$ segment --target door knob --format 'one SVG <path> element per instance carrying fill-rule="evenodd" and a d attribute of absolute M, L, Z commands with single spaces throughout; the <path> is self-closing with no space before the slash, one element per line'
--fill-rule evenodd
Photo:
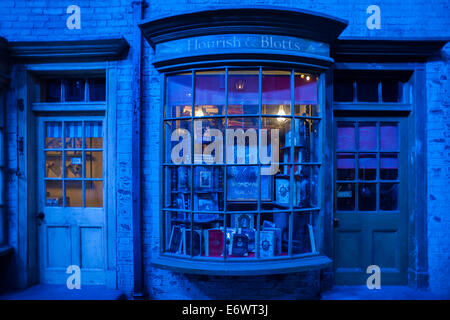
<path fill-rule="evenodd" d="M 337 218 L 333 218 L 333 227 L 335 228 L 339 227 L 339 221 L 341 221 Z"/>
<path fill-rule="evenodd" d="M 36 216 L 39 220 L 43 221 L 45 217 L 45 214 L 42 212 L 38 213 Z"/>

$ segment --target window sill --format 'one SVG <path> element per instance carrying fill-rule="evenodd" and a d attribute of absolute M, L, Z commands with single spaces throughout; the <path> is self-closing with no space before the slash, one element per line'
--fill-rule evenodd
<path fill-rule="evenodd" d="M 0 257 L 8 255 L 13 253 L 14 250 L 13 247 L 12 247 L 8 245 L 0 245 Z"/>
<path fill-rule="evenodd" d="M 292 273 L 325 268 L 331 265 L 332 260 L 325 256 L 321 255 L 313 255 L 315 256 L 287 259 L 283 259 L 267 261 L 237 261 L 223 262 L 190 260 L 163 256 L 159 256 L 152 261 L 152 265 L 155 267 L 183 273 L 207 275 L 226 276 L 253 276 L 277 274 Z"/>

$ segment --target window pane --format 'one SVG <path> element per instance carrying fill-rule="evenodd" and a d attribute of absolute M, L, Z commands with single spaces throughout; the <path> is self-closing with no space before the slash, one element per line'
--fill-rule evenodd
<path fill-rule="evenodd" d="M 261 215 L 260 223 L 259 248 L 260 259 L 264 259 L 271 258 L 275 256 L 288 256 L 289 222 L 289 213 L 265 213 Z"/>
<path fill-rule="evenodd" d="M 186 241 L 186 230 L 191 230 L 190 223 L 191 218 L 190 214 L 179 213 L 173 212 L 164 212 L 164 222 L 165 237 L 164 242 L 165 252 L 176 254 L 187 254 Z M 190 242 L 188 246 L 190 248 Z"/>
<path fill-rule="evenodd" d="M 65 101 L 70 102 L 80 101 L 84 101 L 85 99 L 85 81 L 82 79 L 68 79 L 66 80 L 65 81 Z"/>
<path fill-rule="evenodd" d="M 195 77 L 195 116 L 200 117 L 208 115 L 219 115 L 224 114 L 225 96 L 225 71 L 207 71 L 205 72 L 196 72 Z"/>
<path fill-rule="evenodd" d="M 227 170 L 227 200 L 229 201 L 242 202 L 240 201 L 252 202 L 256 202 L 258 195 L 258 180 L 259 168 L 256 166 L 229 166 Z M 252 203 L 248 203 L 248 206 L 244 204 L 240 206 L 242 210 L 256 210 L 256 206 Z"/>
<path fill-rule="evenodd" d="M 165 117 L 177 117 L 192 116 L 192 73 L 184 73 L 167 77 L 167 89 L 166 104 Z"/>
<path fill-rule="evenodd" d="M 398 208 L 398 183 L 381 183 L 380 186 L 380 210 L 384 210 L 388 211 L 397 210 Z"/>
<path fill-rule="evenodd" d="M 333 85 L 334 87 L 334 92 L 333 97 L 334 101 L 341 102 L 352 102 L 353 100 L 354 93 L 353 82 L 352 80 L 343 80 L 337 79 Z"/>
<path fill-rule="evenodd" d="M 202 210 L 209 207 L 213 211 L 223 211 L 224 181 L 224 171 L 223 167 L 215 166 L 200 166 L 194 168 L 195 177 L 194 178 L 194 188 L 195 192 L 194 199 L 195 210 Z"/>
<path fill-rule="evenodd" d="M 232 258 L 255 258 L 256 247 L 255 243 L 256 239 L 256 228 L 257 218 L 256 214 L 248 213 L 240 213 L 238 214 L 234 214 L 228 215 L 229 219 L 227 220 L 226 237 L 226 243 L 227 257 Z"/>
<path fill-rule="evenodd" d="M 46 182 L 45 180 L 46 190 L 46 201 L 45 205 L 47 206 L 56 207 L 62 207 L 63 203 L 62 192 L 62 181 L 60 180 L 47 180 Z"/>
<path fill-rule="evenodd" d="M 355 208 L 355 184 L 353 183 L 338 183 L 337 186 L 336 196 L 337 200 L 337 208 L 338 210 L 349 211 L 353 211 Z"/>
<path fill-rule="evenodd" d="M 300 208 L 309 208 L 318 207 L 319 203 L 318 194 L 319 196 L 319 187 L 318 183 L 319 179 L 319 167 L 315 166 L 311 166 L 301 165 L 299 170 L 295 172 L 294 178 L 295 182 L 294 201 L 294 206 L 298 206 Z"/>
<path fill-rule="evenodd" d="M 65 131 L 65 148 L 67 148 L 76 149 L 74 148 L 81 149 L 82 147 L 82 138 L 83 134 L 82 129 L 82 122 L 80 121 L 74 121 L 72 122 L 66 122 L 64 123 Z"/>
<path fill-rule="evenodd" d="M 57 149 L 62 148 L 62 123 L 60 122 L 45 122 L 45 148 L 53 149 Z"/>
<path fill-rule="evenodd" d="M 397 123 L 381 123 L 380 128 L 380 149 L 383 150 L 398 150 L 399 146 L 398 126 Z"/>
<path fill-rule="evenodd" d="M 319 109 L 318 105 L 307 105 L 303 104 L 299 105 L 297 103 L 295 106 L 295 114 L 296 116 L 311 117 L 319 116 Z"/>
<path fill-rule="evenodd" d="M 376 150 L 377 146 L 377 142 L 376 123 L 374 122 L 369 122 L 367 123 L 360 123 L 359 126 L 359 150 Z"/>
<path fill-rule="evenodd" d="M 310 221 L 310 214 L 305 212 L 299 213 L 294 213 L 293 226 L 293 233 L 292 250 L 293 254 L 299 254 L 310 253 L 316 250 L 316 243 L 315 239 L 318 235 L 315 234 L 313 226 Z"/>
<path fill-rule="evenodd" d="M 82 178 L 82 155 L 81 151 L 68 151 L 66 152 L 65 153 L 65 158 L 66 178 Z"/>
<path fill-rule="evenodd" d="M 380 162 L 380 179 L 387 180 L 394 180 L 398 178 L 398 155 L 396 154 L 382 153 L 380 157 L 381 157 Z"/>
<path fill-rule="evenodd" d="M 258 153 L 257 149 L 258 143 L 258 118 L 254 117 L 235 117 L 231 118 L 228 118 L 227 127 L 226 160 L 227 164 L 256 164 L 258 161 Z"/>
<path fill-rule="evenodd" d="M 66 207 L 83 207 L 82 186 L 82 181 L 65 181 L 66 201 Z"/>
<path fill-rule="evenodd" d="M 283 163 L 290 162 L 290 147 L 286 144 L 290 141 L 286 141 L 292 136 L 291 129 L 291 118 L 282 117 L 276 118 L 271 118 L 263 117 L 261 126 L 260 139 L 261 144 L 260 147 L 260 155 L 259 155 L 261 163 L 265 164 L 276 163 Z"/>
<path fill-rule="evenodd" d="M 338 122 L 337 127 L 337 146 L 336 146 L 338 150 L 354 150 L 355 148 L 355 128 L 354 123 L 348 122 Z"/>
<path fill-rule="evenodd" d="M 103 182 L 101 181 L 85 181 L 85 191 L 86 203 L 86 207 L 103 207 Z"/>
<path fill-rule="evenodd" d="M 85 159 L 86 167 L 85 165 L 86 174 L 86 178 L 102 178 L 103 176 L 102 172 L 103 166 L 103 153 L 100 151 L 91 152 L 89 151 L 90 152 L 85 152 Z"/>
<path fill-rule="evenodd" d="M 45 152 L 45 168 L 46 170 L 45 177 L 55 178 L 58 177 L 62 177 L 62 152 L 58 151 L 49 151 Z"/>
<path fill-rule="evenodd" d="M 175 121 L 164 121 L 164 136 L 165 142 L 164 163 L 174 163 L 178 164 L 183 163 L 191 163 L 191 154 L 195 151 L 191 150 L 191 141 L 192 137 L 191 120 L 179 120 Z"/>
<path fill-rule="evenodd" d="M 224 160 L 224 152 L 223 148 L 224 140 L 223 136 L 225 119 L 213 119 L 203 119 L 194 121 L 194 163 L 199 164 L 222 164 Z"/>
<path fill-rule="evenodd" d="M 358 159 L 359 157 L 358 168 L 359 173 L 358 175 L 360 180 L 374 180 L 376 179 L 377 167 L 377 161 L 376 154 L 370 154 L 360 153 Z"/>
<path fill-rule="evenodd" d="M 355 178 L 355 155 L 350 153 L 338 153 L 337 156 L 337 180 L 354 180 Z"/>
<path fill-rule="evenodd" d="M 383 80 L 382 83 L 382 96 L 383 102 L 399 102 L 400 100 L 400 82 L 397 80 Z"/>
<path fill-rule="evenodd" d="M 360 182 L 358 191 L 359 197 L 358 201 L 359 203 L 359 210 L 362 211 L 375 211 L 376 209 L 376 184 L 374 183 L 361 183 Z"/>
<path fill-rule="evenodd" d="M 295 73 L 295 87 L 294 91 L 295 99 L 295 105 L 306 104 L 310 105 L 311 104 L 316 105 L 317 103 L 318 89 L 317 85 L 318 77 L 314 75 L 308 74 L 299 73 Z"/>
<path fill-rule="evenodd" d="M 232 115 L 235 114 L 258 114 L 259 102 L 259 70 L 238 70 L 230 70 L 228 73 L 228 114 Z"/>
<path fill-rule="evenodd" d="M 262 82 L 262 114 L 274 114 L 282 116 L 291 114 L 291 110 L 290 71 L 263 71 Z"/>
<path fill-rule="evenodd" d="M 89 101 L 105 101 L 106 99 L 106 79 L 104 78 L 92 78 L 90 79 L 89 80 Z"/>
<path fill-rule="evenodd" d="M 103 144 L 102 145 L 103 139 L 103 134 L 102 121 L 86 121 L 85 124 L 85 147 L 88 148 L 102 148 Z"/>
<path fill-rule="evenodd" d="M 60 102 L 61 100 L 61 81 L 58 79 L 49 79 L 44 81 L 43 82 L 41 88 L 41 101 L 44 102 Z"/>
<path fill-rule="evenodd" d="M 361 80 L 357 81 L 357 100 L 363 102 L 378 102 L 378 82 L 377 80 L 373 80 L 367 79 L 369 80 Z"/>
<path fill-rule="evenodd" d="M 320 160 L 319 151 L 320 153 L 319 136 L 319 120 L 305 119 L 295 119 L 295 127 L 298 134 L 299 142 L 294 148 L 297 157 L 298 153 L 298 162 L 319 162 Z M 294 141 L 295 144 L 295 138 Z"/>
<path fill-rule="evenodd" d="M 191 170 L 189 166 L 171 166 L 169 167 L 165 167 L 164 176 L 165 174 L 165 199 L 164 206 L 167 208 L 175 208 L 183 210 L 191 210 Z"/>

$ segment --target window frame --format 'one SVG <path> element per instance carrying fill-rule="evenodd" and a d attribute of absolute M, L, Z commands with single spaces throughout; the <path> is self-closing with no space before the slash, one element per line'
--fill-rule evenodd
<path fill-rule="evenodd" d="M 321 70 L 312 70 L 307 68 L 293 67 L 284 67 L 267 65 L 261 66 L 221 65 L 214 67 L 191 68 L 162 73 L 160 77 L 162 83 L 161 88 L 160 130 L 162 137 L 160 147 L 160 164 L 159 168 L 160 186 L 160 195 L 159 234 L 160 238 L 159 255 L 152 264 L 160 267 L 178 270 L 188 273 L 229 274 L 254 274 L 254 272 L 265 274 L 291 272 L 305 268 L 323 267 L 332 261 L 323 255 L 323 237 L 326 232 L 323 228 L 324 210 L 325 212 L 323 188 L 324 159 L 323 154 L 325 139 L 326 116 L 325 105 L 325 73 Z M 259 82 L 258 105 L 258 114 L 243 114 L 238 116 L 245 118 L 250 117 L 258 117 L 258 125 L 260 129 L 262 117 L 272 118 L 279 117 L 278 115 L 262 115 L 261 110 L 262 103 L 261 99 L 263 70 L 281 70 L 290 72 L 290 104 L 291 114 L 287 116 L 291 123 L 291 131 L 295 130 L 295 119 L 313 119 L 319 121 L 318 148 L 319 158 L 317 162 L 301 162 L 300 164 L 318 168 L 319 173 L 317 178 L 318 188 L 318 206 L 314 208 L 307 208 L 293 209 L 293 188 L 290 188 L 290 203 L 288 209 L 280 210 L 261 210 L 261 187 L 258 188 L 257 209 L 250 212 L 255 215 L 255 224 L 257 224 L 255 242 L 258 243 L 261 214 L 287 212 L 289 216 L 289 230 L 288 255 L 261 259 L 255 253 L 255 258 L 250 259 L 246 257 L 226 259 L 226 254 L 219 258 L 204 256 L 193 256 L 193 249 L 190 256 L 186 256 L 165 252 L 166 239 L 165 230 L 165 212 L 177 211 L 177 209 L 168 210 L 165 206 L 165 191 L 166 187 L 165 174 L 165 168 L 174 164 L 164 162 L 165 142 L 166 142 L 164 121 L 181 120 L 191 120 L 192 126 L 194 119 L 204 118 L 209 119 L 219 118 L 224 119 L 225 128 L 227 127 L 228 87 L 228 70 L 257 70 Z M 212 116 L 196 117 L 194 113 L 195 103 L 195 72 L 200 71 L 213 71 L 215 70 L 223 70 L 225 79 L 225 110 L 223 114 Z M 183 73 L 190 73 L 192 80 L 192 108 L 190 117 L 166 117 L 167 77 Z M 320 112 L 318 116 L 295 116 L 295 76 L 299 73 L 311 73 L 317 76 L 317 102 Z M 293 218 L 295 214 L 307 214 L 307 221 L 311 221 L 314 216 L 316 250 L 312 252 L 297 254 L 292 253 L 293 228 Z M 224 216 L 222 224 L 226 225 L 226 216 L 240 212 L 226 210 L 226 167 L 234 165 L 225 163 L 217 165 L 213 164 L 209 166 L 219 166 L 224 167 L 224 210 L 220 212 Z M 191 174 L 191 199 L 194 194 L 194 175 Z M 193 161 L 186 165 L 192 168 L 196 166 L 208 166 L 207 164 L 197 164 Z M 234 266 L 242 264 L 239 269 L 232 271 L 227 267 L 230 263 Z M 294 170 L 290 170 L 290 186 L 294 181 Z M 194 223 L 192 214 L 196 211 L 191 205 L 191 227 Z M 290 150 L 290 159 L 293 159 L 294 148 L 292 143 Z M 258 265 L 257 269 L 245 266 L 249 261 L 252 266 Z M 258 185 L 261 186 L 260 181 L 261 174 L 258 174 Z M 282 165 L 292 164 L 296 162 L 289 162 Z M 262 165 L 258 159 L 258 167 Z"/>

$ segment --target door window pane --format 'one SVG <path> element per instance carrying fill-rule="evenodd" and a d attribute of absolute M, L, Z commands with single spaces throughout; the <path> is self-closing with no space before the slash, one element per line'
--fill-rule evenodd
<path fill-rule="evenodd" d="M 82 182 L 83 181 L 65 181 L 66 201 L 66 207 L 83 207 Z"/>
<path fill-rule="evenodd" d="M 65 153 L 65 158 L 66 178 L 82 178 L 82 155 L 81 151 L 68 151 L 66 152 Z"/>
<path fill-rule="evenodd" d="M 360 123 L 359 126 L 359 150 L 376 150 L 377 146 L 377 136 L 376 123 L 374 122 L 369 122 L 367 123 Z"/>
<path fill-rule="evenodd" d="M 359 211 L 375 211 L 376 209 L 376 184 L 374 183 L 359 183 L 358 194 Z"/>
<path fill-rule="evenodd" d="M 85 124 L 85 147 L 88 148 L 99 148 L 99 149 L 103 147 L 103 143 L 102 145 L 103 139 L 102 122 L 100 121 L 86 121 Z"/>
<path fill-rule="evenodd" d="M 338 183 L 337 186 L 336 196 L 337 200 L 337 210 L 349 211 L 353 211 L 355 208 L 355 184 L 353 183 Z"/>
<path fill-rule="evenodd" d="M 45 177 L 54 178 L 61 178 L 62 176 L 62 152 L 58 151 L 46 151 L 45 154 Z"/>
<path fill-rule="evenodd" d="M 45 148 L 52 149 L 57 149 L 62 148 L 62 123 L 60 122 L 45 122 Z"/>
<path fill-rule="evenodd" d="M 376 154 L 361 153 L 359 156 L 358 168 L 359 173 L 358 175 L 360 180 L 374 180 L 376 179 L 377 167 L 377 161 Z"/>
<path fill-rule="evenodd" d="M 397 210 L 398 208 L 398 183 L 381 183 L 380 186 L 380 210 L 384 210 L 388 211 Z"/>
<path fill-rule="evenodd" d="M 337 129 L 337 150 L 354 150 L 355 148 L 355 128 L 354 123 L 350 122 L 338 122 Z"/>
<path fill-rule="evenodd" d="M 385 180 L 394 180 L 398 178 L 398 155 L 393 153 L 381 153 L 380 157 L 380 179 Z"/>
<path fill-rule="evenodd" d="M 355 178 L 355 155 L 350 153 L 338 153 L 337 156 L 337 180 L 354 180 Z"/>
<path fill-rule="evenodd" d="M 85 181 L 85 189 L 86 207 L 102 207 L 103 205 L 103 182 L 101 181 Z"/>
<path fill-rule="evenodd" d="M 66 122 L 64 123 L 65 129 L 65 148 L 72 149 L 81 149 L 82 147 L 82 138 L 83 134 L 82 129 L 82 122 L 80 121 L 74 121 L 72 122 Z"/>
<path fill-rule="evenodd" d="M 398 150 L 399 146 L 398 126 L 397 123 L 381 123 L 380 128 L 380 149 L 384 151 L 389 150 Z"/>
<path fill-rule="evenodd" d="M 62 190 L 62 181 L 60 180 L 48 180 L 46 181 L 45 182 L 46 194 L 45 198 L 46 200 L 45 204 L 46 206 L 57 207 L 62 207 L 63 205 Z"/>
<path fill-rule="evenodd" d="M 103 174 L 102 175 L 103 165 L 103 154 L 101 151 L 97 151 L 93 152 L 89 151 L 85 153 L 85 160 L 86 164 L 85 168 L 86 172 L 86 178 L 102 178 Z"/>

